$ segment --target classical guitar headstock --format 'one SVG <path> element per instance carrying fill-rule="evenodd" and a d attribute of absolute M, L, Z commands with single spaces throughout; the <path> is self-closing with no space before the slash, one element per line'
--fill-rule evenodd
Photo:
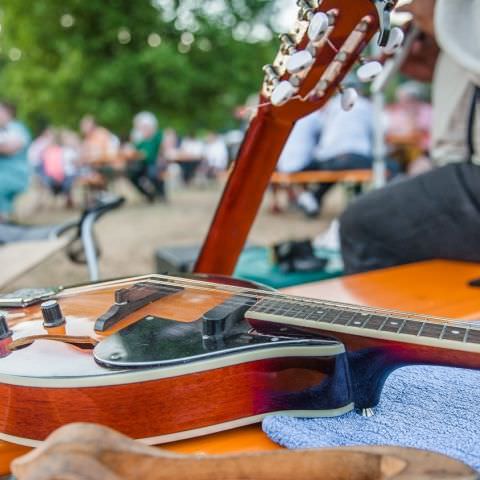
<path fill-rule="evenodd" d="M 342 92 L 342 105 L 345 110 L 352 108 L 357 96 L 355 90 L 342 88 L 341 81 L 357 61 L 363 64 L 356 73 L 362 82 L 372 81 L 383 69 L 378 61 L 367 61 L 359 56 L 376 32 L 380 29 L 379 44 L 390 52 L 401 45 L 403 38 L 402 32 L 398 29 L 390 29 L 390 14 L 395 4 L 395 0 L 298 0 L 298 18 L 291 32 L 280 36 L 281 45 L 278 53 L 272 64 L 264 67 L 265 76 L 261 94 L 261 103 L 271 108 L 271 114 L 283 121 L 295 121 L 322 106 L 331 95 L 338 91 Z"/>

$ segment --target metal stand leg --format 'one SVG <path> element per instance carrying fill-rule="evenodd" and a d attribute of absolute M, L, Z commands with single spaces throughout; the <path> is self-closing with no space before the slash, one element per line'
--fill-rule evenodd
<path fill-rule="evenodd" d="M 99 281 L 99 269 L 97 256 L 93 234 L 93 228 L 96 218 L 96 214 L 88 214 L 85 218 L 82 224 L 81 232 L 81 236 L 86 258 L 87 266 L 89 271 L 90 281 Z"/>

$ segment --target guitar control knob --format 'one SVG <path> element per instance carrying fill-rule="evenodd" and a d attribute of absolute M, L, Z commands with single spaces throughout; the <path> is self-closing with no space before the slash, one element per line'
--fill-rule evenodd
<path fill-rule="evenodd" d="M 290 100 L 294 95 L 297 91 L 296 87 L 295 87 L 288 81 L 284 80 L 279 83 L 275 88 L 272 93 L 271 97 L 271 101 L 272 105 L 276 106 L 280 106 L 284 104 Z"/>
<path fill-rule="evenodd" d="M 387 43 L 383 49 L 385 53 L 390 55 L 394 53 L 402 46 L 404 39 L 405 35 L 402 29 L 398 27 L 394 27 L 391 31 Z"/>
<path fill-rule="evenodd" d="M 60 326 L 65 323 L 65 319 L 61 310 L 60 306 L 56 300 L 49 300 L 41 304 L 41 310 L 43 318 L 43 326 L 46 328 L 51 328 Z"/>
<path fill-rule="evenodd" d="M 383 68 L 381 64 L 377 61 L 370 61 L 372 62 L 367 62 L 362 65 L 357 71 L 357 75 L 360 81 L 365 83 L 372 81 L 381 73 Z"/>
<path fill-rule="evenodd" d="M 298 73 L 310 67 L 313 63 L 314 59 L 311 53 L 307 50 L 302 50 L 293 54 L 288 60 L 286 67 L 288 72 L 292 74 Z"/>
<path fill-rule="evenodd" d="M 4 340 L 12 335 L 12 331 L 9 328 L 5 315 L 1 314 L 0 315 L 0 340 Z"/>
<path fill-rule="evenodd" d="M 309 27 L 307 33 L 309 38 L 311 42 L 315 43 L 319 41 L 324 37 L 327 32 L 329 25 L 329 19 L 326 13 L 322 12 L 318 12 L 311 18 Z"/>

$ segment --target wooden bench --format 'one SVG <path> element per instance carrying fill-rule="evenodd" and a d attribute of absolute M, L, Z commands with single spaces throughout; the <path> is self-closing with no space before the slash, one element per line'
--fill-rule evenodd
<path fill-rule="evenodd" d="M 330 170 L 306 171 L 290 173 L 278 172 L 274 172 L 271 178 L 272 193 L 273 195 L 271 207 L 271 211 L 275 213 L 283 211 L 279 205 L 277 193 L 279 189 L 286 188 L 288 192 L 291 202 L 296 197 L 293 188 L 298 185 L 303 185 L 325 183 L 349 183 L 357 186 L 369 183 L 373 180 L 373 171 L 370 169 L 359 169 L 357 170 Z"/>
<path fill-rule="evenodd" d="M 373 173 L 371 169 L 363 169 L 359 170 L 349 170 L 327 171 L 306 171 L 290 173 L 274 172 L 271 178 L 271 184 L 278 185 L 293 185 L 319 183 L 335 183 L 339 182 L 350 183 L 368 183 L 372 181 Z"/>

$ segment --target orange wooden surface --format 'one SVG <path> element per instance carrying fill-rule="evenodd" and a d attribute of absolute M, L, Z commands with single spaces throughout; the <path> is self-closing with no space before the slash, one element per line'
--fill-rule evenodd
<path fill-rule="evenodd" d="M 321 171 L 310 171 L 290 173 L 274 172 L 271 178 L 271 183 L 276 184 L 293 184 L 322 183 L 350 182 L 361 183 L 371 182 L 373 174 L 371 169 L 362 169 L 360 170 Z"/>
<path fill-rule="evenodd" d="M 480 278 L 480 264 L 452 261 L 436 260 L 397 267 L 321 282 L 285 289 L 286 293 L 362 305 L 380 307 L 425 314 L 457 318 L 475 319 L 480 318 L 480 289 L 468 285 L 469 280 Z"/>
<path fill-rule="evenodd" d="M 428 314 L 462 318 L 480 318 L 480 288 L 469 287 L 467 282 L 480 276 L 480 264 L 446 261 L 430 261 L 316 283 L 285 289 L 286 293 L 352 303 L 389 308 Z M 279 448 L 262 433 L 260 426 L 252 426 L 162 446 L 178 453 L 221 453 L 247 451 L 269 450 Z M 26 448 L 0 442 L 0 474 L 5 473 L 11 460 L 27 451 Z"/>

